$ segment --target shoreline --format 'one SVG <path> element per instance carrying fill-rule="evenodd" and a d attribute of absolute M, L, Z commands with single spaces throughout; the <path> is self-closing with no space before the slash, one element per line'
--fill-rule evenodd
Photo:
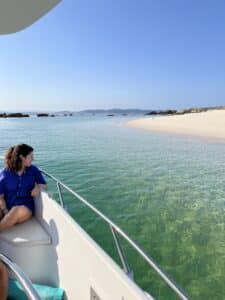
<path fill-rule="evenodd" d="M 181 115 L 161 116 L 140 118 L 136 120 L 128 121 L 126 124 L 128 127 L 141 129 L 159 133 L 180 135 L 185 136 L 189 136 L 207 138 L 212 138 L 221 139 L 225 140 L 225 110 L 214 110 L 210 111 L 197 113 L 193 113 Z"/>

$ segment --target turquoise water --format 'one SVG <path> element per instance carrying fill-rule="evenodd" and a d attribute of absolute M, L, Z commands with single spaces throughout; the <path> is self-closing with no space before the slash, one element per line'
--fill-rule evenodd
<path fill-rule="evenodd" d="M 13 144 L 24 142 L 32 145 L 35 149 L 36 164 L 62 180 L 69 186 L 87 199 L 116 223 L 180 285 L 192 299 L 225 299 L 224 277 L 225 273 L 225 236 L 224 232 L 225 218 L 225 180 L 224 163 L 225 143 L 220 142 L 156 134 L 123 126 L 129 117 L 86 117 L 67 117 L 16 119 L 0 119 L 0 156 L 3 157 L 5 149 Z M 114 248 L 109 228 L 91 213 L 87 212 L 79 202 L 65 193 L 67 208 L 70 213 L 116 261 L 119 261 Z M 136 281 L 145 289 L 158 299 L 178 299 L 165 286 L 156 274 L 130 248 L 127 244 L 123 243 L 128 255 L 128 260 L 134 272 Z M 49 181 L 49 191 L 57 200 L 57 193 L 53 185 Z"/>

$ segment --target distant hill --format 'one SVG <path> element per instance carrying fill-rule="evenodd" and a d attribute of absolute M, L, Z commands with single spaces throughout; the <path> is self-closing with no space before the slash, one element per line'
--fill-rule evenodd
<path fill-rule="evenodd" d="M 79 111 L 78 113 L 94 113 L 99 114 L 112 114 L 112 113 L 116 114 L 131 113 L 135 114 L 140 113 L 140 114 L 144 113 L 149 112 L 149 110 L 133 109 L 125 109 L 114 108 L 110 109 L 91 109 Z"/>
<path fill-rule="evenodd" d="M 106 109 L 90 109 L 78 111 L 71 111 L 67 110 L 59 111 L 27 111 L 23 113 L 19 113 L 15 111 L 0 111 L 0 118 L 13 117 L 25 117 L 41 115 L 45 115 L 50 117 L 55 116 L 73 116 L 77 115 L 88 114 L 95 115 L 95 114 L 111 116 L 118 115 L 144 115 L 148 116 L 161 115 L 178 115 L 192 113 L 197 113 L 204 112 L 212 110 L 224 110 L 225 106 L 216 106 L 212 107 L 206 107 L 186 108 L 177 110 L 171 109 L 158 110 L 136 109 L 122 109 L 118 108 Z"/>

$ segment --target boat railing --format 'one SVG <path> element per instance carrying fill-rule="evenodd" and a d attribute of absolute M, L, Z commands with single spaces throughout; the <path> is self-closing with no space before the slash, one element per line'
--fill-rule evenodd
<path fill-rule="evenodd" d="M 41 298 L 38 294 L 34 287 L 33 287 L 32 283 L 19 266 L 9 259 L 9 258 L 2 254 L 0 254 L 0 259 L 13 274 L 23 288 L 24 292 L 29 300 L 41 300 Z"/>
<path fill-rule="evenodd" d="M 133 273 L 129 266 L 127 261 L 126 256 L 122 247 L 119 239 L 119 235 L 125 239 L 139 254 L 157 273 L 172 290 L 176 293 L 179 298 L 184 300 L 188 300 L 188 298 L 185 294 L 180 287 L 178 287 L 176 283 L 163 271 L 161 269 L 154 261 L 151 257 L 144 252 L 127 234 L 112 221 L 106 216 L 76 192 L 74 191 L 54 176 L 44 170 L 40 169 L 42 173 L 53 180 L 56 184 L 58 192 L 60 204 L 65 210 L 65 205 L 61 188 L 62 187 L 88 207 L 103 220 L 108 224 L 112 232 L 113 238 L 125 273 L 132 279 L 133 277 Z"/>

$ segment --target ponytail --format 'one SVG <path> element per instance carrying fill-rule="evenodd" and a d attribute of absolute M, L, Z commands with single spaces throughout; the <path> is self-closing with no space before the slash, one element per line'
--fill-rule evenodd
<path fill-rule="evenodd" d="M 25 157 L 33 151 L 33 148 L 25 144 L 18 144 L 20 145 L 13 146 L 9 148 L 6 152 L 5 157 L 5 162 L 6 168 L 10 169 L 9 170 L 17 172 L 21 170 L 22 166 L 22 160 L 20 156 L 23 155 L 21 156 Z"/>

